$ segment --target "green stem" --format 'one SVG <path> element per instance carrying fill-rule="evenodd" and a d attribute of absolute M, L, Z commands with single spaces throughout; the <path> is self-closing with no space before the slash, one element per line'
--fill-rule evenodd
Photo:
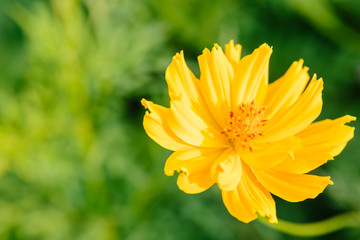
<path fill-rule="evenodd" d="M 318 222 L 310 223 L 295 223 L 282 220 L 279 220 L 278 224 L 269 223 L 266 218 L 259 217 L 260 222 L 274 229 L 291 235 L 305 237 L 311 237 L 325 235 L 339 230 L 348 227 L 360 227 L 360 212 L 351 212 L 343 214 L 324 220 Z"/>

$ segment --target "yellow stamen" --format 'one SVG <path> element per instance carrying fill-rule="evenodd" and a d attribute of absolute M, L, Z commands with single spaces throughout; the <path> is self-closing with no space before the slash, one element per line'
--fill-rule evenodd
<path fill-rule="evenodd" d="M 263 119 L 263 114 L 266 108 L 265 106 L 260 106 L 256 105 L 254 100 L 249 103 L 242 103 L 236 111 L 229 111 L 229 119 L 227 123 L 227 127 L 222 130 L 220 134 L 226 134 L 229 140 L 232 144 L 235 149 L 248 149 L 253 152 L 252 146 L 255 138 L 262 136 L 262 131 L 267 121 Z"/>

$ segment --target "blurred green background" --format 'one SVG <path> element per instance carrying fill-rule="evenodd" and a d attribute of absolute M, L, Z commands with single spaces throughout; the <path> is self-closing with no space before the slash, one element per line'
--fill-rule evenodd
<path fill-rule="evenodd" d="M 281 76 L 293 61 L 303 58 L 311 73 L 324 78 L 323 111 L 319 119 L 335 118 L 348 114 L 360 117 L 360 0 L 211 0 L 207 1 L 183 0 L 0 0 L 0 239 L 88 240 L 199 239 L 301 239 L 272 230 L 256 221 L 246 224 L 239 222 L 228 213 L 222 202 L 219 189 L 215 186 L 200 195 L 187 195 L 176 187 L 176 177 L 166 177 L 163 172 L 164 163 L 170 152 L 161 148 L 146 135 L 142 126 L 144 111 L 139 101 L 143 97 L 168 107 L 167 88 L 164 77 L 165 70 L 175 53 L 184 50 L 188 64 L 198 76 L 197 57 L 205 47 L 211 48 L 216 42 L 223 46 L 231 39 L 243 45 L 243 56 L 266 41 L 274 50 L 270 64 L 270 76 L 272 81 Z M 354 138 L 340 156 L 314 172 L 320 175 L 331 175 L 335 185 L 329 187 L 316 199 L 293 204 L 276 198 L 278 218 L 298 222 L 312 222 L 350 211 L 360 211 L 360 142 L 357 129 Z M 309 239 L 360 239 L 360 226 L 319 237 Z M 351 125 L 360 127 L 358 122 Z"/>

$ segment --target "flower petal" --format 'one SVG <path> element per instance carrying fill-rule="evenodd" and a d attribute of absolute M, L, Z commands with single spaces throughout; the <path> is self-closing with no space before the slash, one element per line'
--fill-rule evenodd
<path fill-rule="evenodd" d="M 298 149 L 294 152 L 294 159 L 287 159 L 275 167 L 276 170 L 292 173 L 306 173 L 315 169 L 328 161 L 341 152 L 347 143 L 354 136 L 354 128 L 344 125 L 349 122 L 356 120 L 356 118 L 348 115 L 334 120 L 325 120 L 311 124 L 296 136 L 301 139 L 302 147 Z"/>
<path fill-rule="evenodd" d="M 241 59 L 238 67 L 235 72 L 233 83 L 232 98 L 233 108 L 237 108 L 239 104 L 244 103 L 250 102 L 255 99 L 257 104 L 261 105 L 263 100 L 265 96 L 268 83 L 268 68 L 269 60 L 272 50 L 267 44 L 263 44 L 250 55 L 246 56 Z"/>
<path fill-rule="evenodd" d="M 277 223 L 276 211 L 275 207 L 275 203 L 272 197 L 268 191 L 262 186 L 248 167 L 244 164 L 242 177 L 236 189 L 229 191 L 222 191 L 222 195 L 224 203 L 231 215 L 241 221 L 247 223 L 257 218 L 256 212 L 263 216 L 269 217 L 269 221 L 273 223 Z"/>
<path fill-rule="evenodd" d="M 189 106 L 197 115 L 206 121 L 206 122 L 214 127 L 219 127 L 217 122 L 213 117 L 206 104 L 202 94 L 199 88 L 200 84 L 199 80 L 195 77 L 191 70 L 187 66 L 185 61 L 183 51 L 175 55 L 171 63 L 167 69 L 165 76 L 168 86 L 169 91 L 169 95 L 172 100 L 181 100 L 185 104 Z"/>
<path fill-rule="evenodd" d="M 277 111 L 275 115 L 270 118 L 265 127 L 263 133 L 265 141 L 276 141 L 292 135 L 296 134 L 301 131 L 313 122 L 317 118 L 321 111 L 322 107 L 322 99 L 321 95 L 323 87 L 323 83 L 322 79 L 316 80 L 316 76 L 315 74 L 308 86 L 294 104 L 286 108 L 282 108 L 281 110 Z"/>
<path fill-rule="evenodd" d="M 230 107 L 230 90 L 231 82 L 233 78 L 233 70 L 232 66 L 224 54 L 221 48 L 217 45 L 215 45 L 211 52 L 207 49 L 203 50 L 203 54 L 198 57 L 199 65 L 201 74 L 200 79 L 200 83 L 202 92 L 207 103 L 219 125 L 222 126 L 225 124 L 227 113 Z"/>
<path fill-rule="evenodd" d="M 286 108 L 292 105 L 296 101 L 303 91 L 308 81 L 309 81 L 308 68 L 303 66 L 304 61 L 301 59 L 298 61 L 294 62 L 283 76 L 274 82 L 269 85 L 268 93 L 264 105 L 268 106 L 266 113 L 267 119 L 271 118 L 278 110 L 282 108 Z"/>
<path fill-rule="evenodd" d="M 169 91 L 169 95 L 171 99 L 177 100 L 181 99 L 186 102 L 199 102 L 200 97 L 199 92 L 199 81 L 194 75 L 191 71 L 186 64 L 184 57 L 183 51 L 179 52 L 173 58 L 172 62 L 168 67 L 166 71 L 165 78 L 167 82 Z"/>
<path fill-rule="evenodd" d="M 190 109 L 190 107 L 183 102 L 179 100 L 172 100 L 171 105 L 170 112 L 168 118 L 168 124 L 170 128 L 175 134 L 177 136 L 185 142 L 191 145 L 195 146 L 208 147 L 212 147 L 219 148 L 228 146 L 228 143 L 225 138 L 221 135 L 220 130 L 213 127 L 206 122 Z"/>
<path fill-rule="evenodd" d="M 201 192 L 206 190 L 216 182 L 211 178 L 210 171 L 211 166 L 222 152 L 221 150 L 215 149 L 184 148 L 175 152 L 170 156 L 166 162 L 165 167 L 165 174 L 169 176 L 173 175 L 174 171 L 182 172 L 179 174 L 177 183 L 180 189 L 184 192 L 193 194 Z"/>
<path fill-rule="evenodd" d="M 225 55 L 229 61 L 233 66 L 234 69 L 237 68 L 238 65 L 240 61 L 241 54 L 241 50 L 242 48 L 240 44 L 238 44 L 234 45 L 234 41 L 232 40 L 227 44 L 225 46 Z"/>
<path fill-rule="evenodd" d="M 182 140 L 175 135 L 170 129 L 167 123 L 167 119 L 169 114 L 169 109 L 163 107 L 159 105 L 153 103 L 153 102 L 142 99 L 141 104 L 146 108 L 150 110 L 150 112 L 147 111 L 144 117 L 143 125 L 146 132 L 153 140 L 163 147 L 170 150 L 175 151 L 188 145 Z"/>
<path fill-rule="evenodd" d="M 279 171 L 273 170 L 256 170 L 252 169 L 255 175 L 266 189 L 270 191 L 273 194 L 290 202 L 297 202 L 305 200 L 305 199 L 314 198 L 321 193 L 325 189 L 328 184 L 333 184 L 329 177 L 322 177 L 313 175 L 305 174 L 298 174 L 284 173 Z"/>
<path fill-rule="evenodd" d="M 228 191 L 222 191 L 222 196 L 224 204 L 228 210 L 230 214 L 239 220 L 245 223 L 248 223 L 253 220 L 257 218 L 257 216 L 250 201 L 244 197 L 244 193 L 236 188 L 234 190 Z"/>
<path fill-rule="evenodd" d="M 188 174 L 193 174 L 202 172 L 209 171 L 211 167 L 216 160 L 223 151 L 224 150 L 213 149 L 195 148 L 189 147 L 191 148 L 184 148 L 177 151 L 170 155 L 166 162 L 164 170 L 166 175 L 171 176 L 174 174 L 174 171 L 180 171 L 184 172 Z"/>
<path fill-rule="evenodd" d="M 297 149 L 301 146 L 300 139 L 293 136 L 284 139 L 276 142 L 259 144 L 255 145 L 253 152 L 245 152 L 241 155 L 243 160 L 250 166 L 257 169 L 266 169 L 271 168 L 277 165 L 283 161 L 287 159 L 293 160 L 294 156 L 293 156 L 295 149 Z"/>
<path fill-rule="evenodd" d="M 187 174 L 183 172 L 179 174 L 177 181 L 177 184 L 180 190 L 184 191 L 186 193 L 190 194 L 194 194 L 202 192 L 206 190 L 211 187 L 214 183 L 214 182 L 210 175 L 210 172 L 206 171 L 207 172 L 203 172 L 195 174 Z"/>
<path fill-rule="evenodd" d="M 222 155 L 219 156 L 217 161 L 213 165 L 211 169 L 211 175 L 214 180 L 218 185 L 221 190 L 229 191 L 235 189 L 239 182 L 241 177 L 242 171 L 241 163 L 239 155 L 235 153 L 232 149 L 227 149 L 229 150 L 224 151 Z"/>

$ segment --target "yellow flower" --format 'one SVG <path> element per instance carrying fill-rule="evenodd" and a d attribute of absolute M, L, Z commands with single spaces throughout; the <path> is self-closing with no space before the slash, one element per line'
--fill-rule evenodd
<path fill-rule="evenodd" d="M 269 59 L 273 49 L 264 43 L 251 54 L 240 59 L 241 46 L 231 41 L 225 47 L 225 55 L 219 46 L 215 45 L 211 52 L 206 48 L 198 59 L 201 74 L 198 80 L 185 63 L 183 52 L 176 54 L 166 72 L 166 79 L 171 100 L 169 109 L 143 99 L 142 104 L 149 110 L 144 117 L 144 127 L 148 135 L 161 146 L 174 152 L 166 161 L 165 174 L 171 176 L 175 171 L 179 172 L 177 183 L 179 188 L 186 193 L 194 194 L 204 191 L 216 183 L 221 190 L 223 201 L 229 212 L 239 220 L 247 223 L 257 218 L 257 214 L 268 217 L 270 222 L 277 223 L 275 204 L 272 194 L 291 202 L 298 202 L 310 198 L 314 198 L 323 191 L 328 184 L 332 184 L 331 178 L 306 174 L 339 154 L 353 135 L 354 128 L 344 125 L 356 118 L 348 115 L 334 120 L 325 120 L 312 123 L 319 115 L 322 107 L 322 97 L 323 81 L 314 75 L 309 82 L 308 68 L 303 66 L 303 60 L 295 61 L 283 76 L 268 85 L 268 75 Z"/>

